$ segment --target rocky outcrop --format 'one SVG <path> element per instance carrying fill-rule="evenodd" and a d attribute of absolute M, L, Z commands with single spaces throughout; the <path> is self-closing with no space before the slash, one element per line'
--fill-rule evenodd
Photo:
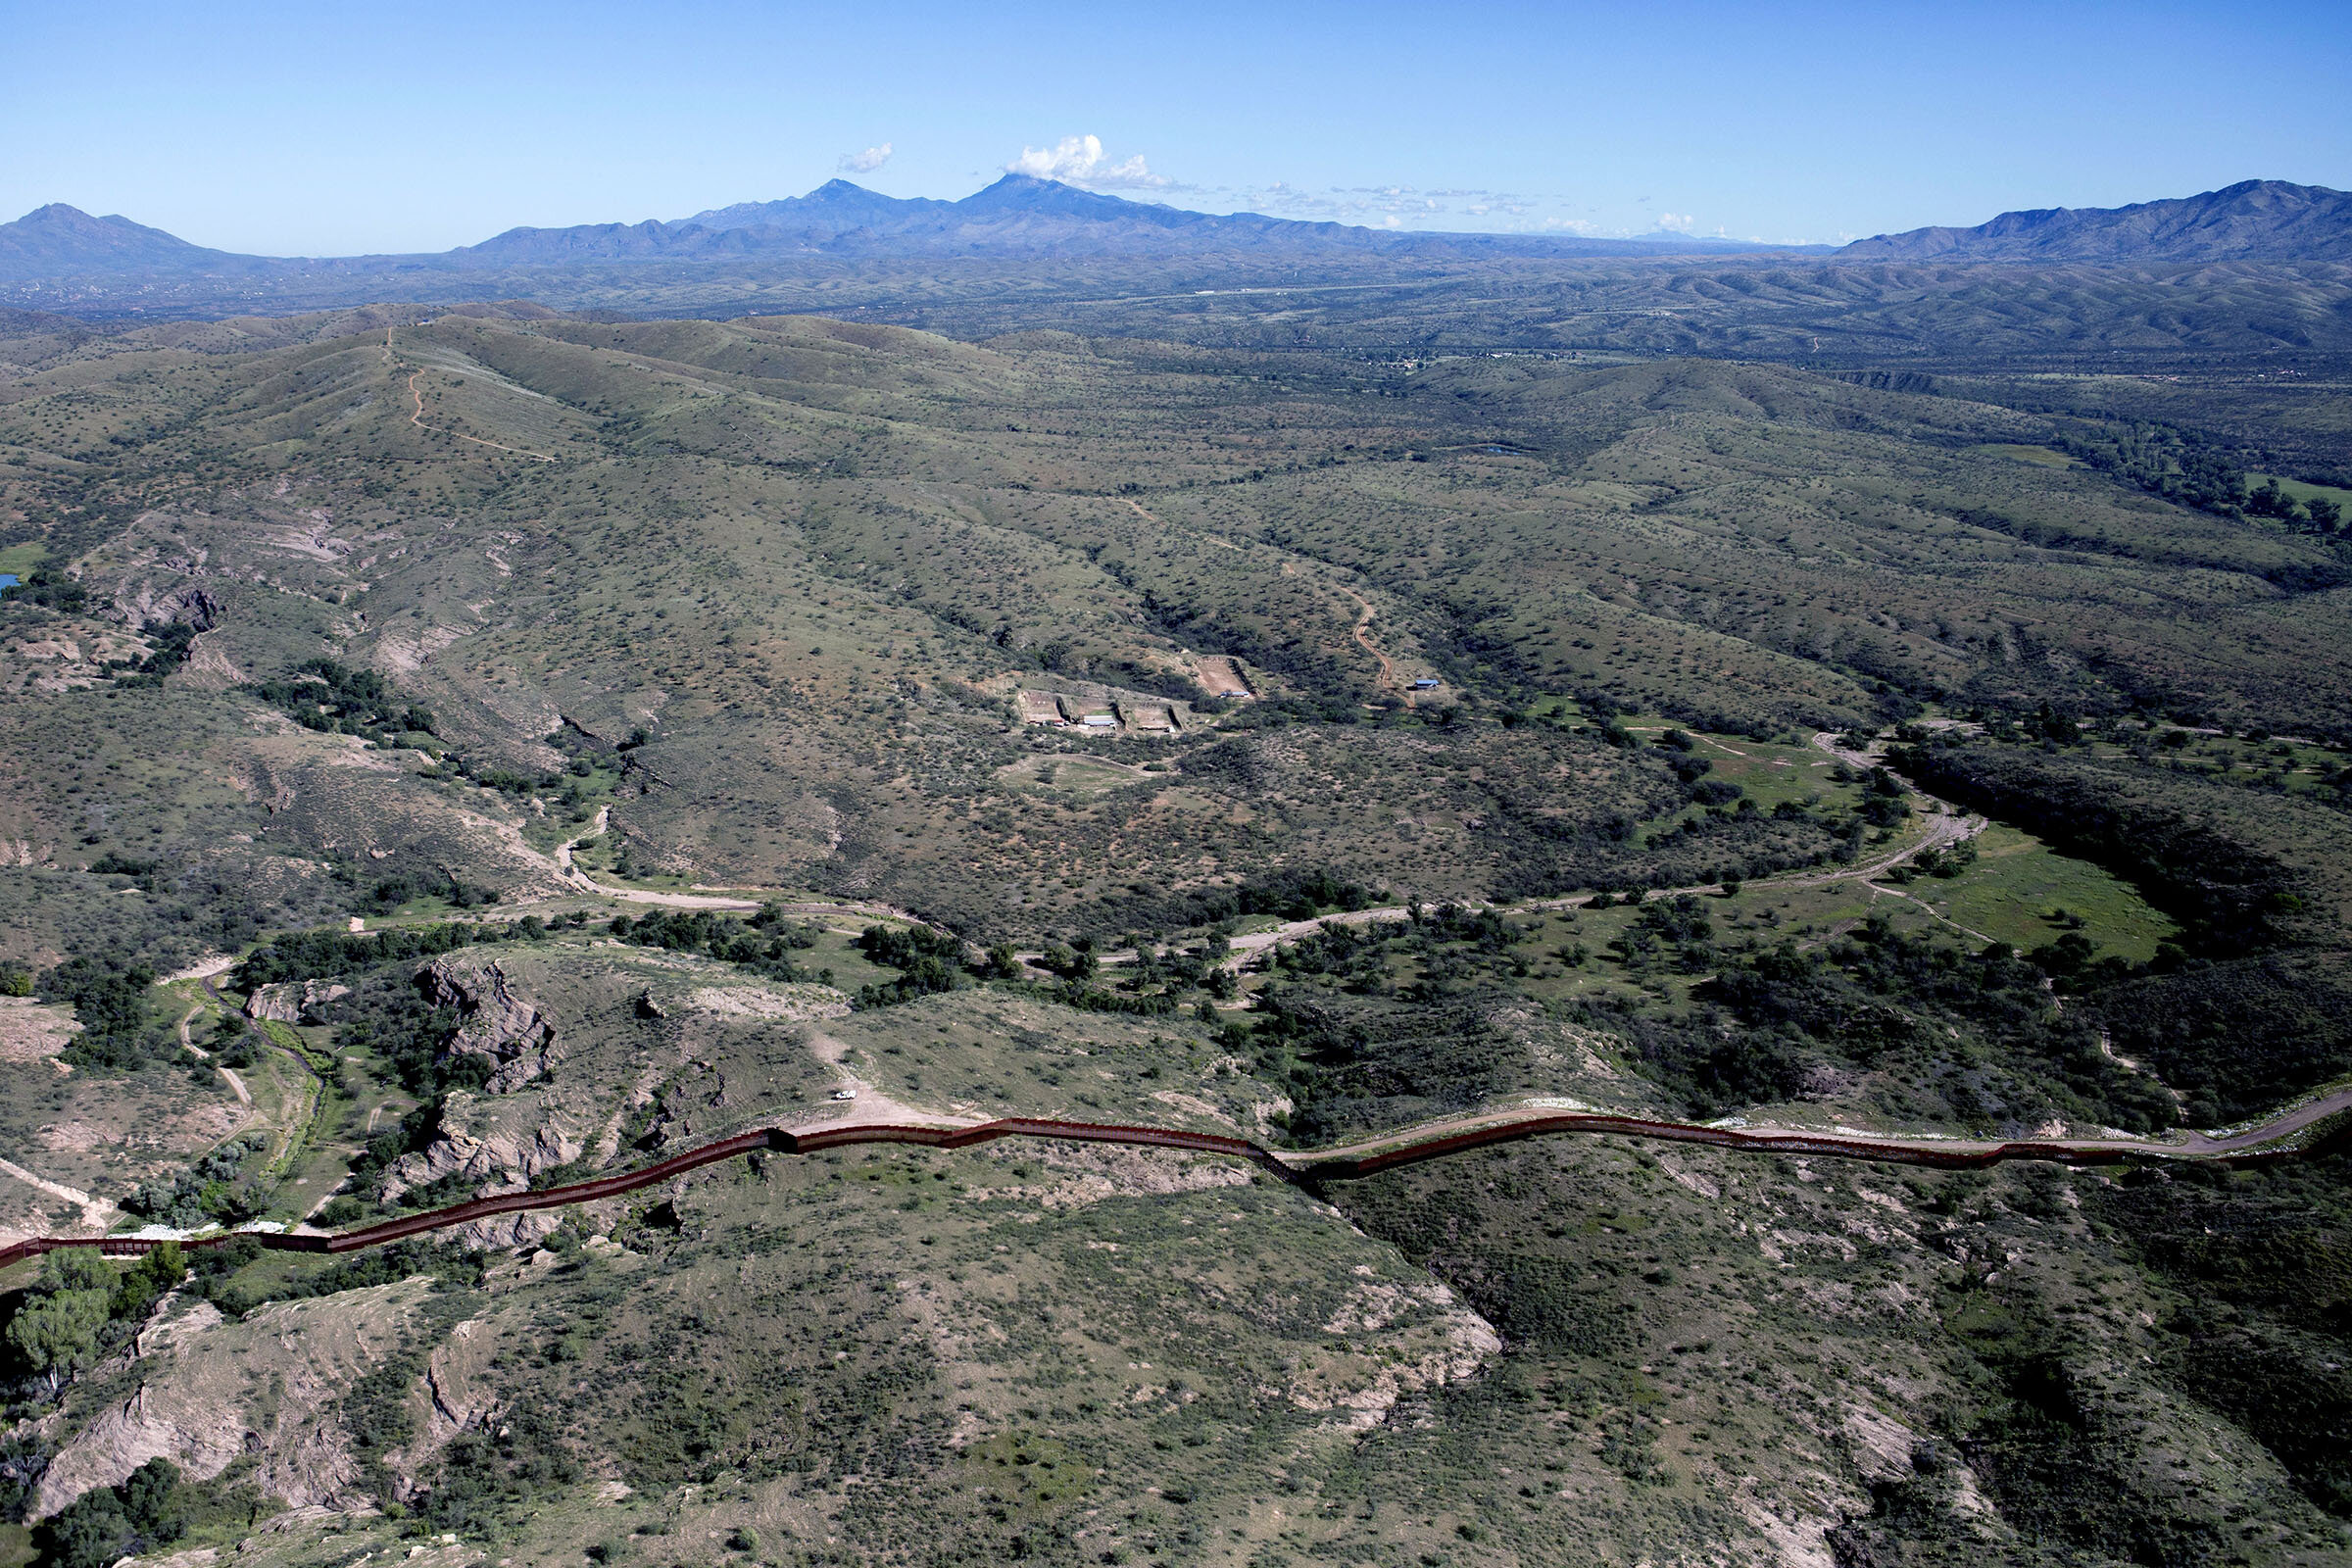
<path fill-rule="evenodd" d="M 245 1010 L 251 1018 L 302 1024 L 320 1024 L 328 1021 L 322 1010 L 325 1004 L 350 993 L 350 987 L 336 983 L 307 980 L 270 984 L 256 988 L 249 999 Z"/>
<path fill-rule="evenodd" d="M 508 1093 L 544 1073 L 558 1035 L 554 1025 L 540 1010 L 514 995 L 505 972 L 496 961 L 451 957 L 436 960 L 419 974 L 419 984 L 435 1003 L 453 1007 L 460 1013 L 461 1026 L 445 1049 L 445 1055 L 473 1054 L 487 1057 L 496 1065 L 486 1086 L 492 1093 Z"/>
<path fill-rule="evenodd" d="M 414 1436 L 402 1448 L 386 1455 L 386 1465 L 395 1477 L 400 1501 L 411 1502 L 416 1494 L 418 1477 L 446 1445 L 463 1431 L 483 1427 L 495 1405 L 495 1391 L 485 1375 L 496 1350 L 497 1335 L 484 1320 L 471 1319 L 456 1324 L 449 1338 L 431 1351 L 423 1374 L 411 1389 L 408 1401 Z"/>
<path fill-rule="evenodd" d="M 1360 1430 L 1380 1425 L 1401 1397 L 1470 1378 L 1503 1349 L 1500 1337 L 1486 1319 L 1459 1301 L 1445 1284 L 1379 1281 L 1369 1266 L 1357 1265 L 1353 1292 L 1323 1327 L 1336 1343 L 1297 1361 L 1286 1396 L 1298 1409 L 1331 1413 L 1344 1427 Z"/>
<path fill-rule="evenodd" d="M 199 633 L 213 629 L 219 624 L 222 608 L 219 601 L 203 587 L 192 586 L 166 599 L 161 607 L 167 619 L 186 624 Z"/>
<path fill-rule="evenodd" d="M 44 1518 L 91 1488 L 116 1485 L 150 1458 L 168 1457 L 192 1479 L 209 1480 L 248 1451 L 262 1456 L 253 1480 L 263 1493 L 295 1507 L 316 1506 L 346 1510 L 369 1504 L 339 1407 L 352 1385 L 397 1350 L 431 1288 L 422 1277 L 323 1298 L 264 1305 L 238 1321 L 224 1321 L 209 1303 L 168 1300 L 135 1345 L 138 1385 L 128 1396 L 99 1409 L 61 1448 L 43 1476 L 30 1515 Z"/>
<path fill-rule="evenodd" d="M 476 1096 L 465 1091 L 452 1091 L 444 1098 L 439 1134 L 425 1150 L 400 1157 L 388 1170 L 383 1191 L 387 1200 L 446 1176 L 462 1175 L 478 1183 L 483 1196 L 519 1189 L 535 1174 L 579 1158 L 586 1146 L 559 1128 L 545 1123 L 531 1129 L 499 1128 L 478 1137 L 472 1127 L 482 1108 Z"/>

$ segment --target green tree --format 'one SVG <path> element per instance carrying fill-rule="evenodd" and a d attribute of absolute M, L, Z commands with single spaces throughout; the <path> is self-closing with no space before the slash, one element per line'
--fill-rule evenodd
<path fill-rule="evenodd" d="M 55 1568 L 105 1568 L 127 1553 L 133 1534 L 127 1517 L 111 1490 L 95 1488 L 43 1522 L 36 1535 L 42 1562 Z"/>
<path fill-rule="evenodd" d="M 177 1494 L 181 1478 L 179 1470 L 171 1460 L 158 1456 L 145 1462 L 114 1490 L 132 1528 L 151 1543 L 166 1543 L 176 1539 L 185 1529 Z"/>
<path fill-rule="evenodd" d="M 86 1366 L 97 1348 L 97 1337 L 109 1319 L 120 1276 L 94 1249 L 67 1248 L 48 1253 L 27 1300 L 8 1326 L 8 1342 L 35 1370 L 48 1376 L 53 1394 L 65 1378 Z"/>
<path fill-rule="evenodd" d="M 179 1496 L 181 1473 L 170 1460 L 159 1457 L 147 1461 L 115 1488 L 93 1488 L 43 1522 L 36 1537 L 44 1564 L 54 1568 L 104 1568 L 125 1555 L 143 1552 L 172 1543 L 185 1533 L 186 1524 Z"/>

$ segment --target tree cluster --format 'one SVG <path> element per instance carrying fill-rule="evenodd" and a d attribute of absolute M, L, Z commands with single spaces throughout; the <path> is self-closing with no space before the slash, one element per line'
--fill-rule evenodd
<path fill-rule="evenodd" d="M 792 955 L 815 947 L 821 926 L 792 919 L 779 904 L 769 903 L 747 919 L 706 910 L 658 910 L 633 921 L 627 915 L 615 916 L 607 929 L 630 945 L 708 955 L 776 981 L 830 984 L 831 970 L 808 971 L 794 960 Z"/>
<path fill-rule="evenodd" d="M 409 733 L 434 734 L 437 724 L 433 713 L 401 698 L 378 671 L 351 668 L 329 659 L 315 659 L 300 665 L 290 676 L 257 683 L 248 688 L 252 694 L 276 707 L 304 727 L 317 731 L 360 736 L 384 745 L 397 745 Z"/>

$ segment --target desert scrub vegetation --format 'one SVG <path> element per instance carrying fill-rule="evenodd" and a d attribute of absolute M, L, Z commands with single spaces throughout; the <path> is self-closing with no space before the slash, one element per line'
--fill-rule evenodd
<path fill-rule="evenodd" d="M 1637 902 L 1631 911 L 1577 922 L 1587 940 L 1542 949 L 1537 925 L 1486 911 L 1415 908 L 1411 920 L 1326 928 L 1274 956 L 1271 983 L 1255 994 L 1250 1018 L 1259 1070 L 1298 1100 L 1290 1127 L 1305 1143 L 1472 1105 L 1542 1082 L 1526 1042 L 1497 1031 L 1489 1020 L 1538 988 L 1549 1017 L 1614 1043 L 1624 1059 L 1689 1114 L 1703 1118 L 1745 1106 L 1843 1096 L 1863 1084 L 1878 1114 L 1984 1127 L 2028 1125 L 2050 1114 L 2150 1132 L 2178 1124 L 2180 1109 L 2160 1086 L 2102 1053 L 2096 1026 L 2052 998 L 2048 981 L 2072 955 L 2057 944 L 2027 960 L 1998 946 L 1973 952 L 1940 935 L 1897 928 L 1890 913 L 1872 912 L 1825 942 L 1752 926 L 1727 933 L 1714 913 L 1732 899 L 1680 896 Z M 1561 973 L 1599 970 L 1634 984 L 1562 994 L 1545 983 Z"/>
<path fill-rule="evenodd" d="M 0 890 L 0 967 L 85 1013 L 81 1063 L 9 1062 L 11 1160 L 171 1216 L 221 1202 L 225 1080 L 187 1081 L 150 974 L 253 948 L 232 985 L 303 984 L 305 1058 L 379 1076 L 337 1220 L 367 1212 L 445 1131 L 565 1156 L 506 1177 L 545 1184 L 602 1167 L 605 1128 L 632 1151 L 808 1110 L 837 1079 L 803 1023 L 821 1017 L 849 1071 L 911 1104 L 1102 1115 L 1308 1142 L 1531 1092 L 1653 1112 L 2023 1132 L 2052 1120 L 2146 1128 L 2249 1115 L 2341 1071 L 2345 690 L 2342 542 L 2315 532 L 2340 424 L 2295 376 L 2001 376 L 1986 362 L 2059 319 L 2084 343 L 2226 330 L 2180 320 L 2180 298 L 2244 302 L 2244 279 L 2014 281 L 1705 264 L 1332 293 L 1274 327 L 1224 296 L 1095 301 L 1090 318 L 1205 347 L 1034 334 L 983 343 L 803 320 L 609 321 L 459 312 L 385 335 L 379 318 L 131 325 L 26 350 L 0 419 L 62 461 L 0 474 L 0 538 L 41 540 L 0 612 L 0 710 L 17 740 Z M 387 1517 L 318 1549 L 386 1551 L 430 1527 L 637 1568 L 716 1558 L 1260 1559 L 1754 1555 L 1767 1513 L 1783 1549 L 1875 1560 L 1996 1551 L 2170 1562 L 2340 1549 L 2337 1170 L 2301 1185 L 2046 1171 L 1957 1180 L 1560 1141 L 1325 1191 L 1371 1238 L 1220 1164 L 1031 1151 L 718 1168 L 479 1265 L 390 1252 L 381 1268 L 452 1272 L 498 1346 L 485 1416 L 419 1475 L 393 1480 L 422 1338 L 347 1409 Z M 894 905 L 955 934 L 808 935 L 797 921 L 661 913 L 613 934 L 549 862 L 603 812 L 582 863 L 674 889 L 701 882 Z M 183 1286 L 224 1312 L 392 1278 L 208 1249 Z M 518 1004 L 562 1030 L 497 1094 L 454 980 L 495 961 Z M 1034 686 L 1153 696 L 1176 728 L 1097 738 L 1021 721 L 1006 694 Z M 1830 876 L 1923 830 L 1903 775 L 2013 825 L 1870 881 Z M 1035 306 L 901 274 L 893 304 L 986 335 Z M 1224 965 L 1242 930 L 1396 905 L 1410 917 L 1329 927 L 1238 978 Z M 1906 361 L 1843 378 L 1758 363 L 1830 326 L 1842 353 Z M 1893 771 L 1846 766 L 1804 739 L 1907 725 Z M 160 1544 L 108 1487 L 93 1550 Z M 411 375 L 437 424 L 558 457 L 536 464 L 407 423 Z M 1249 699 L 1194 700 L 1215 657 L 1250 662 Z M 1372 1322 L 1405 1304 L 1458 1337 L 1449 1353 Z M 1442 1283 L 1503 1337 L 1502 1355 L 1427 1296 Z M 1574 358 L 1561 308 L 1629 358 Z M 1675 359 L 1739 327 L 1743 364 Z M 1551 354 L 1487 359 L 1498 320 Z M 151 1125 L 185 1171 L 122 1154 Z M 1574 910 L 1470 907 L 1606 889 Z M 789 988 L 828 967 L 862 1008 Z M 393 932 L 311 930 L 353 913 L 401 917 Z M 467 910 L 563 895 L 495 928 Z"/>

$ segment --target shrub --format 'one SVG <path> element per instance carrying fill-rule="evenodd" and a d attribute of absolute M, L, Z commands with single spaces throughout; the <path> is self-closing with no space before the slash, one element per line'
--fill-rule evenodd
<path fill-rule="evenodd" d="M 34 1533 L 43 1563 L 51 1568 L 105 1568 L 124 1556 L 143 1553 L 176 1541 L 186 1528 L 178 1505 L 179 1470 L 170 1460 L 159 1457 L 147 1461 L 116 1488 L 94 1488 L 44 1521 Z"/>

